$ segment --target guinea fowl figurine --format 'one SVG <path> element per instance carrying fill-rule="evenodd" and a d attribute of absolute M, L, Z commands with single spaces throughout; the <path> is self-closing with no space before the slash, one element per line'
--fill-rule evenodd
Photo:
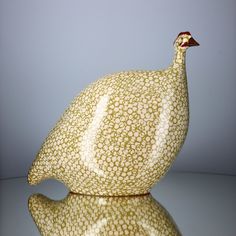
<path fill-rule="evenodd" d="M 185 63 L 186 50 L 190 47 L 199 45 L 193 38 L 189 32 L 181 32 L 174 42 L 175 54 L 173 62 L 166 70 L 140 71 L 128 71 L 108 75 L 94 82 L 77 96 L 48 135 L 34 161 L 28 175 L 28 182 L 34 185 L 48 178 L 54 178 L 64 183 L 71 192 L 89 195 L 112 196 L 137 195 L 149 193 L 150 189 L 168 170 L 183 145 L 188 130 L 189 116 L 189 111 L 187 81 Z"/>

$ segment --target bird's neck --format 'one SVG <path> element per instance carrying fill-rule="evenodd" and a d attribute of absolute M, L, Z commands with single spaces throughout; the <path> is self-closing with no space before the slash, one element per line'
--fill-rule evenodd
<path fill-rule="evenodd" d="M 186 50 L 184 50 L 176 49 L 175 51 L 175 55 L 173 59 L 172 67 L 177 69 L 184 70 L 185 70 L 185 62 L 186 54 Z"/>

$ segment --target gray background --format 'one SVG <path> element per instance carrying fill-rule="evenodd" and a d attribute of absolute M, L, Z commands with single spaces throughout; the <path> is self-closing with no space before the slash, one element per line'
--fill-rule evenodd
<path fill-rule="evenodd" d="M 39 1 L 23 0 L 0 0 L 0 178 L 5 178 L 25 175 L 48 132 L 52 128 L 59 117 L 72 99 L 76 95 L 91 82 L 106 74 L 122 70 L 139 69 L 149 70 L 164 68 L 171 63 L 173 52 L 172 43 L 179 32 L 189 30 L 201 46 L 197 48 L 189 49 L 187 57 L 187 66 L 190 100 L 190 110 L 191 114 L 190 127 L 186 142 L 172 169 L 179 171 L 191 171 L 230 174 L 236 174 L 235 148 L 236 94 L 235 62 L 236 56 L 236 0 L 200 0 L 196 1 L 182 0 L 177 1 L 137 0 L 118 0 L 81 1 L 43 0 Z"/>

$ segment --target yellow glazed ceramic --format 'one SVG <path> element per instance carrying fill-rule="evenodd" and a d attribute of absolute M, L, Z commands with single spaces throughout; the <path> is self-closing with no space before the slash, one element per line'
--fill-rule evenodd
<path fill-rule="evenodd" d="M 58 236 L 79 235 L 94 236 L 105 235 L 136 236 L 140 235 L 145 236 L 155 235 L 162 236 L 177 236 L 181 235 L 175 223 L 164 207 L 149 195 L 130 197 L 106 197 L 84 196 L 76 194 L 69 194 L 64 200 L 60 201 L 51 200 L 42 195 L 33 195 L 29 200 L 29 209 L 34 220 L 42 236 Z"/>
<path fill-rule="evenodd" d="M 185 56 L 187 48 L 198 45 L 189 32 L 181 32 L 174 43 L 176 53 L 172 65 L 163 71 L 135 71 L 121 72 L 106 76 L 92 84 L 78 96 L 74 100 L 51 131 L 42 146 L 29 172 L 28 178 L 29 184 L 36 184 L 45 179 L 54 178 L 65 183 L 72 192 L 84 194 L 109 196 L 116 195 L 129 195 L 144 194 L 148 192 L 155 182 L 163 176 L 171 165 L 184 142 L 187 132 L 189 120 L 188 97 L 187 82 L 185 64 Z"/>

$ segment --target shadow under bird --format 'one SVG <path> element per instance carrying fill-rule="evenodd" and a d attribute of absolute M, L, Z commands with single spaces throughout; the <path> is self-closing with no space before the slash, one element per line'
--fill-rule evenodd
<path fill-rule="evenodd" d="M 183 145 L 188 130 L 189 118 L 189 110 L 187 80 L 185 62 L 186 50 L 190 47 L 199 45 L 193 38 L 189 32 L 181 32 L 174 42 L 175 54 L 172 64 L 166 70 L 140 71 L 126 71 L 105 76 L 91 84 L 76 97 L 48 135 L 30 169 L 28 176 L 28 182 L 34 185 L 48 178 L 54 178 L 62 182 L 69 188 L 71 192 L 83 194 L 113 196 L 146 194 L 150 189 L 168 170 Z"/>

